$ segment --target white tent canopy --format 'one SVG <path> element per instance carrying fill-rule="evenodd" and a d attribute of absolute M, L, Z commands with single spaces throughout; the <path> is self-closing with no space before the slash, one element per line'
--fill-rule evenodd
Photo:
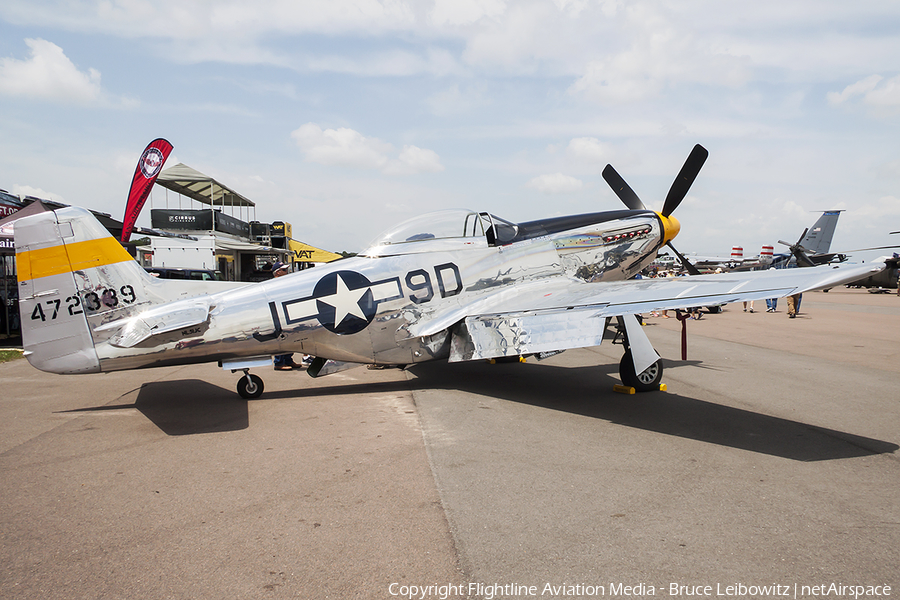
<path fill-rule="evenodd" d="M 156 183 L 161 186 L 201 203 L 212 206 L 232 207 L 232 215 L 234 207 L 244 207 L 253 208 L 255 218 L 255 203 L 222 183 L 180 162 L 179 164 L 164 170 L 159 174 Z"/>

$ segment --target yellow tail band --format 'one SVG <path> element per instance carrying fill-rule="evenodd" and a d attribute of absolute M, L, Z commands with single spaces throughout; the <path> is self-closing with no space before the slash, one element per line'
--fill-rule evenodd
<path fill-rule="evenodd" d="M 16 255 L 19 282 L 35 279 L 133 260 L 132 256 L 127 252 L 115 238 L 107 237 L 23 252 Z"/>

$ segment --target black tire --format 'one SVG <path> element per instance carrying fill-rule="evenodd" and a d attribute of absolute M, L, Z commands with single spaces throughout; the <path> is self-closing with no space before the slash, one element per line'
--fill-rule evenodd
<path fill-rule="evenodd" d="M 651 391 L 658 391 L 663 372 L 662 360 L 658 360 L 640 374 L 635 373 L 632 355 L 630 349 L 624 353 L 620 362 L 619 369 L 620 377 L 623 384 L 627 386 L 634 387 L 636 391 L 642 392 Z"/>
<path fill-rule="evenodd" d="M 238 381 L 237 386 L 237 391 L 243 399 L 254 399 L 260 397 L 263 392 L 264 388 L 263 380 L 259 376 L 252 374 L 247 374 Z"/>

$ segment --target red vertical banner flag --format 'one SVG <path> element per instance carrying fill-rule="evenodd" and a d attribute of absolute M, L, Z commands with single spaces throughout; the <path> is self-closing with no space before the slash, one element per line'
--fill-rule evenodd
<path fill-rule="evenodd" d="M 160 138 L 150 143 L 142 154 L 135 171 L 126 206 L 121 240 L 124 243 L 129 241 L 133 228 L 153 185 L 173 147 L 167 140 Z"/>

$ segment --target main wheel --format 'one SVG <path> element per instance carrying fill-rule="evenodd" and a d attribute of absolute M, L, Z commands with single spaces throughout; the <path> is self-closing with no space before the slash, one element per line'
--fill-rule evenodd
<path fill-rule="evenodd" d="M 237 390 L 240 396 L 245 399 L 254 399 L 260 397 L 263 392 L 264 388 L 263 380 L 259 376 L 252 374 L 246 374 L 237 382 Z"/>
<path fill-rule="evenodd" d="M 661 359 L 658 360 L 638 375 L 635 371 L 631 350 L 627 350 L 620 361 L 619 372 L 622 383 L 627 386 L 634 387 L 636 391 L 642 392 L 649 391 L 658 391 L 663 371 L 663 367 Z"/>

